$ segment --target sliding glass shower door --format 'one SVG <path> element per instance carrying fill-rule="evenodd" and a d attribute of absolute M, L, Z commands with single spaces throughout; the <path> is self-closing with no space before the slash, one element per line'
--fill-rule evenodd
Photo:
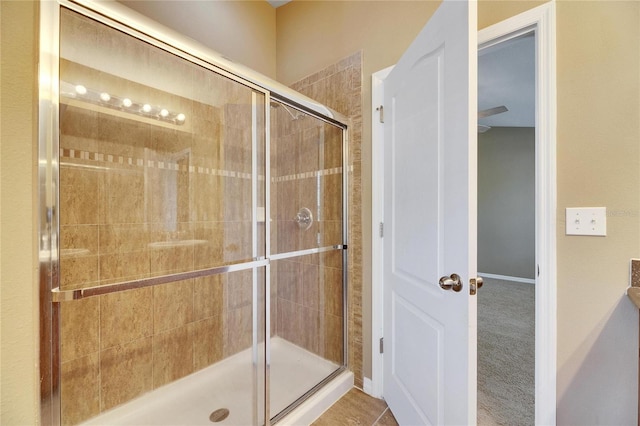
<path fill-rule="evenodd" d="M 193 424 L 225 415 L 234 424 L 264 424 L 266 244 L 264 215 L 265 197 L 265 93 L 63 7 L 61 11 L 59 161 L 59 268 L 61 392 L 62 424 L 75 424 L 80 422 Z M 187 382 L 194 372 L 203 372 L 205 385 Z M 223 359 L 226 366 L 214 371 Z"/>
<path fill-rule="evenodd" d="M 224 69 L 136 29 L 75 2 L 42 3 L 54 41 L 48 57 L 52 69 L 42 82 L 41 108 L 49 108 L 50 127 L 41 130 L 40 161 L 41 199 L 40 253 L 42 312 L 42 385 L 44 424 L 210 424 L 261 425 L 275 422 L 346 367 L 346 262 L 345 125 L 308 111 L 296 103 Z"/>

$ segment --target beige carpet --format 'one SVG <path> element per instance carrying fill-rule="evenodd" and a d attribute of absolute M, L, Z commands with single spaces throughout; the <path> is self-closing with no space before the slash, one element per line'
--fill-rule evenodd
<path fill-rule="evenodd" d="M 492 279 L 484 279 L 484 285 L 478 292 L 478 426 L 501 425 L 517 426 L 534 424 L 534 412 L 535 358 L 534 353 L 535 285 Z"/>

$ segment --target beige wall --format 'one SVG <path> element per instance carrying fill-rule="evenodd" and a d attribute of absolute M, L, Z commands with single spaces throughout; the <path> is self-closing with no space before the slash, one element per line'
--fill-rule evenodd
<path fill-rule="evenodd" d="M 534 279 L 535 267 L 535 127 L 492 127 L 488 132 L 478 134 L 478 177 L 477 181 L 478 203 L 477 262 L 479 275 L 492 274 L 529 279 Z"/>
<path fill-rule="evenodd" d="M 638 1 L 621 2 L 563 2 L 558 2 L 558 49 L 557 54 L 558 76 L 558 362 L 558 423 L 636 424 L 637 392 L 638 312 L 623 295 L 629 283 L 629 258 L 640 256 L 640 5 Z M 607 238 L 563 236 L 565 207 L 606 206 L 608 210 Z"/>
<path fill-rule="evenodd" d="M 37 39 L 36 23 L 37 5 L 31 2 L 1 1 L 0 5 L 1 23 L 0 47 L 1 51 L 0 78 L 1 107 L 0 112 L 0 276 L 0 352 L 0 411 L 2 424 L 36 424 L 38 416 L 38 374 L 36 369 L 38 353 L 38 307 L 35 232 L 35 202 L 36 116 L 37 81 L 36 77 Z"/>
<path fill-rule="evenodd" d="M 136 11 L 200 42 L 234 61 L 247 66 L 267 76 L 276 79 L 276 10 L 264 0 L 234 1 L 221 0 L 217 1 L 155 1 L 119 0 L 119 2 Z"/>
<path fill-rule="evenodd" d="M 628 258 L 640 256 L 640 203 L 639 112 L 640 2 L 594 2 L 560 1 L 557 8 L 558 93 L 558 418 L 563 423 L 635 423 L 637 390 L 637 312 L 624 295 L 628 280 Z M 277 77 L 285 84 L 299 79 L 350 52 L 362 49 L 364 61 L 363 112 L 363 230 L 370 229 L 371 200 L 370 74 L 394 63 L 431 14 L 437 3 L 429 2 L 317 2 L 295 1 L 277 10 Z M 605 205 L 610 213 L 607 238 L 569 237 L 563 236 L 565 207 Z M 478 14 L 478 28 L 483 28 L 538 5 L 539 1 L 480 1 Z M 370 313 L 367 309 L 363 318 L 365 338 L 364 357 L 365 375 L 370 376 Z M 370 305 L 370 266 L 364 263 L 364 308 Z M 364 261 L 369 257 L 371 236 L 364 234 Z"/>

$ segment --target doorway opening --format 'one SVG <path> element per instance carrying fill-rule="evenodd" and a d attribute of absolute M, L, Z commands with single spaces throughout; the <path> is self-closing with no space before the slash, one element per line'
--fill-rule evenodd
<path fill-rule="evenodd" d="M 529 32 L 485 48 L 480 45 L 478 53 L 478 173 L 477 180 L 478 202 L 478 275 L 484 277 L 484 285 L 477 295 L 478 356 L 477 361 L 477 419 L 479 425 L 506 424 L 534 424 L 535 414 L 535 173 L 535 32 Z"/>

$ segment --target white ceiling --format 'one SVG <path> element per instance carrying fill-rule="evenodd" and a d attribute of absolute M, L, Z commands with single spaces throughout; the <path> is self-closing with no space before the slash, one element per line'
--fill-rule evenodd
<path fill-rule="evenodd" d="M 478 111 L 503 105 L 507 107 L 509 111 L 489 117 L 477 120 L 479 124 L 495 127 L 535 127 L 535 40 L 533 34 L 524 36 L 506 41 L 479 51 L 478 64 Z"/>
<path fill-rule="evenodd" d="M 290 2 L 292 0 L 266 0 L 275 8 L 284 5 Z"/>

